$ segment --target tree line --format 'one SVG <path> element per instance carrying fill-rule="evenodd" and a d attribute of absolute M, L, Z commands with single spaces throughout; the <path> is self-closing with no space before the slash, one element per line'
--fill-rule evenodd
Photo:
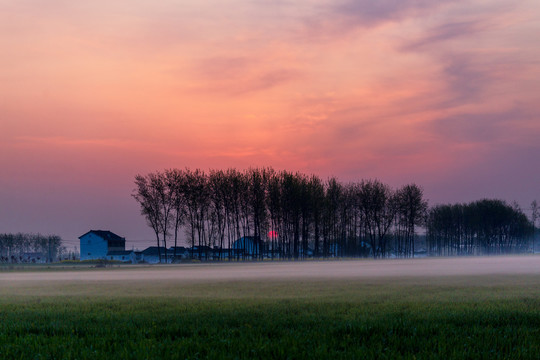
<path fill-rule="evenodd" d="M 0 234 L 0 262 L 7 263 L 40 262 L 51 262 L 55 261 L 65 253 L 65 249 L 62 245 L 62 239 L 56 235 L 50 235 L 46 236 L 39 234 L 30 234 L 19 233 L 15 234 Z"/>
<path fill-rule="evenodd" d="M 133 194 L 148 224 L 153 230 L 160 257 L 173 245 L 173 259 L 182 232 L 191 248 L 217 248 L 219 260 L 241 256 L 230 251 L 235 240 L 248 236 L 261 244 L 251 258 L 299 259 L 308 257 L 323 258 L 336 256 L 345 257 L 414 257 L 418 229 L 425 231 L 427 252 L 432 255 L 492 254 L 527 251 L 534 227 L 518 206 L 511 206 L 500 200 L 483 200 L 467 204 L 441 205 L 429 208 L 421 187 L 413 183 L 394 189 L 378 180 L 362 180 L 358 182 L 342 183 L 332 177 L 325 181 L 316 176 L 264 168 L 251 168 L 244 171 L 233 169 L 203 171 L 199 169 L 171 169 L 136 176 Z M 533 218 L 539 212 L 533 209 Z"/>
<path fill-rule="evenodd" d="M 141 212 L 154 233 L 157 247 L 164 253 L 173 241 L 175 250 L 183 230 L 191 247 L 209 247 L 219 249 L 230 249 L 236 239 L 249 236 L 265 245 L 256 248 L 258 252 L 252 257 L 260 259 L 264 257 L 292 259 L 315 257 L 345 256 L 349 257 L 370 256 L 377 258 L 390 256 L 411 257 L 414 253 L 417 228 L 424 225 L 428 208 L 422 189 L 414 183 L 395 189 L 377 180 L 366 180 L 344 184 L 333 178 L 323 181 L 318 176 L 284 171 L 278 172 L 271 168 L 252 168 L 244 171 L 233 169 L 208 171 L 184 169 L 173 169 L 136 176 L 133 196 L 140 206 Z M 230 258 L 235 256 L 230 251 L 219 254 L 219 258 Z"/>
<path fill-rule="evenodd" d="M 323 182 L 318 176 L 284 171 L 278 172 L 270 168 L 252 168 L 244 171 L 234 169 L 202 171 L 173 169 L 136 176 L 133 196 L 141 206 L 141 212 L 154 232 L 158 249 L 167 250 L 167 241 L 176 248 L 181 230 L 185 231 L 191 247 L 214 247 L 218 249 L 229 249 L 237 238 L 249 236 L 265 244 L 254 257 L 264 257 L 262 249 L 266 249 L 266 256 L 291 259 L 335 256 L 410 257 L 414 255 L 417 228 L 426 228 L 428 252 L 435 255 L 453 255 L 525 251 L 533 226 L 519 208 L 510 206 L 499 200 L 484 200 L 464 205 L 439 205 L 430 209 L 420 186 L 411 183 L 395 190 L 378 180 L 365 180 L 343 184 L 333 177 Z M 218 257 L 231 257 L 231 251 Z"/>
<path fill-rule="evenodd" d="M 428 252 L 433 255 L 442 255 L 446 256 L 463 255 L 497 254 L 529 251 L 532 246 L 531 240 L 535 230 L 535 224 L 538 214 L 536 202 L 532 203 L 531 222 L 517 205 L 511 206 L 500 200 L 485 199 L 465 204 L 439 205 L 434 207 L 430 210 L 427 222 L 427 240 Z"/>

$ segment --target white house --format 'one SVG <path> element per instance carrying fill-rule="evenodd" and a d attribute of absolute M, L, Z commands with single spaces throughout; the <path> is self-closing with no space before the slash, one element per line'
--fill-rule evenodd
<path fill-rule="evenodd" d="M 79 237 L 80 241 L 80 260 L 108 259 L 107 253 L 112 252 L 125 251 L 125 239 L 109 231 L 101 230 L 92 230 Z"/>

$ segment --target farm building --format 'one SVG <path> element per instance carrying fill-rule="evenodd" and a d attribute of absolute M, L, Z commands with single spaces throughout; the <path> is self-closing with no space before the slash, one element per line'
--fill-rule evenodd
<path fill-rule="evenodd" d="M 176 255 L 176 259 L 173 260 L 179 260 L 189 258 L 190 252 L 189 254 L 189 249 L 188 249 L 184 247 L 172 247 L 168 249 L 167 254 L 173 257 L 174 258 L 175 253 Z"/>
<path fill-rule="evenodd" d="M 160 247 L 158 252 L 158 247 L 154 246 L 152 246 L 147 248 L 141 252 L 141 261 L 147 263 L 152 264 L 159 263 L 159 255 L 161 255 L 162 259 L 163 262 L 164 260 L 164 249 Z"/>
<path fill-rule="evenodd" d="M 253 258 L 259 256 L 264 253 L 265 249 L 264 244 L 259 237 L 249 236 L 244 236 L 235 241 L 232 245 L 232 249 L 236 256 L 243 258 Z"/>
<path fill-rule="evenodd" d="M 107 259 L 110 260 L 125 262 L 137 263 L 139 259 L 137 258 L 140 257 L 140 252 L 136 252 L 132 250 L 128 251 L 109 251 L 107 254 Z"/>
<path fill-rule="evenodd" d="M 179 260 L 184 259 L 189 257 L 189 250 L 184 247 L 176 247 L 176 260 L 174 257 L 175 251 L 174 247 L 169 248 L 165 253 L 165 248 L 160 248 L 158 253 L 158 247 L 154 246 L 151 246 L 141 252 L 140 261 L 151 264 L 159 263 L 159 255 L 161 255 L 161 263 L 172 263 Z"/>
<path fill-rule="evenodd" d="M 209 246 L 204 245 L 202 246 L 195 246 L 189 249 L 189 256 L 195 259 L 208 260 L 213 258 L 213 249 Z"/>
<path fill-rule="evenodd" d="M 125 239 L 109 231 L 103 230 L 90 230 L 90 231 L 79 237 L 80 241 L 80 260 L 108 259 L 108 253 L 113 252 L 125 251 Z"/>

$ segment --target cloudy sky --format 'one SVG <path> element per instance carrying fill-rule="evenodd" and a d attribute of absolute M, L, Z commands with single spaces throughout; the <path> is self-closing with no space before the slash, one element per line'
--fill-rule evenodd
<path fill-rule="evenodd" d="M 0 232 L 37 232 L 60 235 L 70 244 L 89 229 L 108 229 L 134 241 L 154 238 L 131 196 L 134 176 L 166 168 L 216 168 L 265 166 L 339 178 L 344 182 L 376 177 L 394 187 L 414 182 L 422 186 L 431 204 L 469 201 L 487 197 L 519 202 L 525 209 L 540 193 L 540 2 L 536 0 L 302 0 L 254 0 L 198 1 L 188 0 L 74 1 L 0 0 Z"/>

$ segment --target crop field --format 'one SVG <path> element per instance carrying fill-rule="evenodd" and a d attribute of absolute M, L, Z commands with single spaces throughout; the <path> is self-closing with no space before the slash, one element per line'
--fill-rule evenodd
<path fill-rule="evenodd" d="M 426 358 L 538 359 L 540 352 L 540 257 L 536 256 L 444 259 L 253 263 L 115 267 L 106 269 L 46 267 L 0 270 L 0 358 L 5 359 L 249 359 L 258 358 L 295 359 Z"/>

